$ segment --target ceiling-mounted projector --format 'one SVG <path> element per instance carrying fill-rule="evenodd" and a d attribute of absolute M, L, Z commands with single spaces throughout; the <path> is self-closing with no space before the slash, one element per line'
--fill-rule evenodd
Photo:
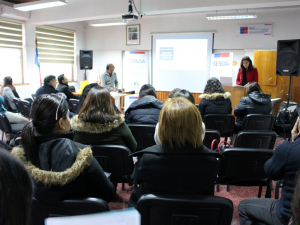
<path fill-rule="evenodd" d="M 138 16 L 137 16 L 131 13 L 133 13 L 132 1 L 134 5 L 134 1 L 133 0 L 129 0 L 128 13 L 129 14 L 122 15 L 122 19 L 127 21 L 131 21 L 138 20 Z"/>

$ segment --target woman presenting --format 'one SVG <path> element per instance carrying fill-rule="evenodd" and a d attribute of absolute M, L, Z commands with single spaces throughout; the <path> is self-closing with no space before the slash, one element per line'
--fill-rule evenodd
<path fill-rule="evenodd" d="M 239 71 L 237 76 L 236 83 L 238 85 L 240 85 L 244 86 L 248 83 L 254 82 L 258 82 L 258 73 L 257 68 L 253 66 L 252 61 L 249 56 L 246 56 L 242 58 Z"/>

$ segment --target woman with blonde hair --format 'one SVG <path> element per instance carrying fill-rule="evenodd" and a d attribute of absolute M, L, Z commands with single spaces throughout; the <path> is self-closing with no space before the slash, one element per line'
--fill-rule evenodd
<path fill-rule="evenodd" d="M 116 113 L 113 107 L 110 94 L 108 90 L 104 87 L 96 86 L 90 90 L 82 106 L 77 115 L 73 117 L 71 121 L 71 125 L 75 132 L 74 141 L 84 144 L 98 145 L 103 144 L 110 144 L 127 146 L 133 153 L 136 150 L 137 144 L 129 128 L 125 122 L 124 115 L 120 113 Z"/>
<path fill-rule="evenodd" d="M 156 145 L 135 153 L 131 155 L 140 157 L 135 166 L 134 178 L 136 183 L 140 184 L 138 188 L 133 191 L 129 202 L 129 206 L 135 206 L 140 196 L 147 193 L 158 194 L 191 195 L 214 195 L 214 183 L 217 176 L 218 168 L 217 158 L 219 154 L 206 148 L 202 143 L 204 131 L 202 127 L 202 119 L 199 111 L 196 106 L 186 99 L 179 97 L 166 102 L 160 113 L 158 135 L 162 145 Z"/>

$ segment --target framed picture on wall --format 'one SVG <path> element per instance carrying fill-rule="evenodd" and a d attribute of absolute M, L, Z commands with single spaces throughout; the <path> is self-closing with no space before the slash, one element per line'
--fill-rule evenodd
<path fill-rule="evenodd" d="M 126 45 L 140 45 L 140 25 L 127 25 L 126 28 Z"/>

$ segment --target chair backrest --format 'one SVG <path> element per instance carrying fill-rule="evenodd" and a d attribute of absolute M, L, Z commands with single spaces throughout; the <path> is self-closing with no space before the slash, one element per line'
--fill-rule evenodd
<path fill-rule="evenodd" d="M 244 118 L 242 126 L 242 130 L 272 130 L 274 125 L 275 119 L 274 115 L 270 114 L 265 114 L 267 115 L 261 114 L 249 114 Z"/>
<path fill-rule="evenodd" d="M 73 113 L 77 113 L 78 108 L 79 104 L 79 100 L 77 99 L 69 99 L 69 104 L 73 112 Z"/>
<path fill-rule="evenodd" d="M 130 150 L 127 147 L 118 145 L 96 145 L 92 146 L 93 155 L 95 158 L 103 168 L 105 172 L 111 173 L 110 178 L 113 183 L 113 181 L 123 180 L 124 175 L 129 183 L 131 180 L 131 175 L 133 172 L 134 167 L 133 160 L 132 158 L 128 156 L 130 154 Z M 103 161 L 105 161 L 106 165 L 102 165 Z M 124 181 L 120 181 L 116 183 L 121 183 Z"/>
<path fill-rule="evenodd" d="M 149 194 L 141 196 L 137 204 L 137 209 L 141 215 L 141 225 L 167 225 L 165 224 L 174 225 L 194 225 L 198 224 L 221 225 L 230 225 L 232 220 L 233 212 L 233 204 L 231 200 L 226 198 L 215 196 L 189 196 L 185 195 L 179 196 L 171 196 L 161 195 L 157 196 Z"/>
<path fill-rule="evenodd" d="M 14 112 L 14 110 L 12 110 L 12 109 L 7 98 L 5 96 L 4 99 L 4 103 L 3 104 L 6 109 L 11 112 Z"/>
<path fill-rule="evenodd" d="M 74 85 L 69 85 L 69 88 L 71 92 L 75 92 L 76 90 Z"/>
<path fill-rule="evenodd" d="M 25 100 L 20 100 L 20 103 L 23 109 L 23 113 L 24 113 L 23 115 L 29 118 L 30 117 L 31 106 L 29 102 Z"/>
<path fill-rule="evenodd" d="M 24 110 L 21 104 L 21 100 L 18 98 L 14 98 L 13 101 L 15 104 L 18 111 L 23 115 L 24 115 Z"/>
<path fill-rule="evenodd" d="M 151 146 L 156 145 L 154 138 L 155 130 L 156 125 L 152 124 L 128 124 L 128 126 L 130 129 L 134 137 L 137 142 L 137 147 L 136 151 L 139 151 Z"/>
<path fill-rule="evenodd" d="M 12 129 L 10 123 L 5 115 L 6 114 L 0 113 L 0 130 L 5 133 L 12 133 Z"/>
<path fill-rule="evenodd" d="M 102 212 L 109 211 L 109 206 L 104 200 L 96 198 L 89 198 L 78 200 L 65 200 L 56 204 L 46 204 L 41 202 L 34 198 L 32 200 L 32 225 L 45 225 L 45 219 L 50 217 L 65 216 L 82 215 Z"/>
<path fill-rule="evenodd" d="M 219 143 L 220 141 L 220 135 L 219 131 L 215 130 L 205 130 L 205 136 L 203 142 L 203 143 L 207 148 L 211 149 L 211 144 L 214 139 L 217 139 Z M 218 147 L 215 144 L 214 149 Z"/>
<path fill-rule="evenodd" d="M 271 99 L 272 109 L 270 113 L 270 114 L 274 114 L 273 113 L 275 106 L 281 102 L 282 98 L 274 98 L 276 99 Z"/>
<path fill-rule="evenodd" d="M 220 136 L 223 137 L 228 137 L 232 136 L 234 130 L 235 120 L 235 116 L 230 114 L 209 114 L 204 116 L 203 121 L 205 123 L 206 129 L 210 129 L 217 130 L 220 132 Z"/>
<path fill-rule="evenodd" d="M 242 131 L 237 134 L 236 139 L 234 145 L 234 147 L 245 148 L 267 149 L 274 149 L 275 144 L 276 140 L 276 133 L 273 131 Z"/>
<path fill-rule="evenodd" d="M 273 154 L 273 150 L 267 149 L 261 149 L 239 148 L 229 148 L 224 150 L 225 151 L 221 154 L 225 157 L 220 160 L 219 175 L 219 179 L 229 179 L 241 181 L 255 181 L 267 178 L 264 169 L 264 165 L 267 160 L 271 158 Z"/>
<path fill-rule="evenodd" d="M 35 100 L 36 96 L 36 94 L 34 93 L 31 94 L 33 100 Z"/>

